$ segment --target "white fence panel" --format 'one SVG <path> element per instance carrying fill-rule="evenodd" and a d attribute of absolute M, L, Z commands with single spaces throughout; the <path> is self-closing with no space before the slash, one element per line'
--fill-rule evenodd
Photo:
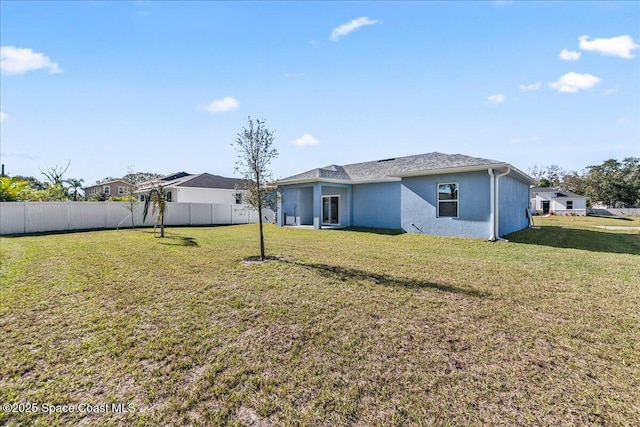
<path fill-rule="evenodd" d="M 86 229 L 105 228 L 105 217 L 104 208 L 101 204 L 93 202 L 74 202 L 73 207 L 68 206 L 69 224 L 69 229 L 75 230 Z"/>
<path fill-rule="evenodd" d="M 211 206 L 213 207 L 213 212 L 214 224 L 224 225 L 228 224 L 232 224 L 232 213 L 233 205 L 216 205 Z"/>
<path fill-rule="evenodd" d="M 26 203 L 26 224 L 27 232 L 31 233 L 36 232 L 63 231 L 69 229 L 69 215 L 68 202 L 49 202 L 45 203 Z"/>
<path fill-rule="evenodd" d="M 123 202 L 106 202 L 105 205 L 105 228 L 110 228 L 125 227 L 130 224 L 129 214 L 130 213 L 127 207 L 127 203 Z"/>
<path fill-rule="evenodd" d="M 0 203 L 0 234 L 8 234 L 25 233 L 25 203 L 19 202 L 9 202 L 5 203 Z"/>
<path fill-rule="evenodd" d="M 232 218 L 231 220 L 233 224 L 244 224 L 249 223 L 249 212 L 250 212 L 248 207 L 244 205 L 234 205 L 232 211 Z"/>
<path fill-rule="evenodd" d="M 213 224 L 212 208 L 212 204 L 200 203 L 191 203 L 190 218 L 190 225 L 204 225 Z"/>
<path fill-rule="evenodd" d="M 610 208 L 606 209 L 594 208 L 589 210 L 589 213 L 597 215 L 623 216 L 636 216 L 640 215 L 640 208 Z"/>
<path fill-rule="evenodd" d="M 0 234 L 14 234 L 71 230 L 127 228 L 131 226 L 130 206 L 125 202 L 1 202 L 0 207 Z M 197 203 L 168 203 L 165 218 L 165 225 L 211 225 L 244 224 L 258 221 L 257 211 L 252 210 L 246 205 L 232 205 Z M 154 226 L 157 216 L 150 211 L 146 219 L 143 223 L 143 204 L 139 203 L 134 208 L 135 226 Z M 273 211 L 267 209 L 262 212 L 266 222 L 272 222 L 275 215 Z"/>
<path fill-rule="evenodd" d="M 190 203 L 167 203 L 165 215 L 165 225 L 189 225 L 190 209 Z"/>

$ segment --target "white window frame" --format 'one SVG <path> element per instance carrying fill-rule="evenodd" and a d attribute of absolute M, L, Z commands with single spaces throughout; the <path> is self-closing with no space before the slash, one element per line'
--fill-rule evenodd
<path fill-rule="evenodd" d="M 242 204 L 244 198 L 242 193 L 240 192 L 236 192 L 235 194 L 234 192 L 235 204 L 237 205 Z"/>
<path fill-rule="evenodd" d="M 333 195 L 322 195 L 321 216 L 321 225 L 330 226 L 341 226 L 341 214 L 342 216 L 341 207 L 341 197 L 338 193 Z M 333 197 L 337 197 L 338 201 L 338 214 L 337 223 L 326 223 L 323 221 L 324 219 L 323 211 L 324 207 L 324 199 L 327 198 L 331 198 Z"/>
<path fill-rule="evenodd" d="M 566 208 L 567 210 L 571 210 L 575 209 L 573 207 L 573 200 L 567 200 L 566 204 Z"/>
<path fill-rule="evenodd" d="M 460 187 L 459 182 L 439 182 L 436 186 L 436 202 L 437 218 L 459 218 L 460 202 Z M 457 193 L 457 199 L 453 200 L 439 200 L 439 187 L 442 185 L 455 185 Z M 456 203 L 456 216 L 440 216 L 440 202 L 445 203 Z"/>
<path fill-rule="evenodd" d="M 106 195 L 110 195 L 110 186 L 103 186 L 103 193 Z"/>
<path fill-rule="evenodd" d="M 118 186 L 118 195 L 124 195 L 125 193 L 125 187 L 123 186 Z"/>

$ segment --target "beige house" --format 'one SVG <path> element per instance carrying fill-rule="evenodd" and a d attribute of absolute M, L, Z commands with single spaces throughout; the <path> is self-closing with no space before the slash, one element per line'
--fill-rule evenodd
<path fill-rule="evenodd" d="M 131 185 L 120 179 L 114 179 L 102 182 L 84 188 L 85 200 L 89 200 L 93 198 L 97 197 L 101 200 L 107 200 L 115 196 L 123 197 L 127 195 L 128 189 Z"/>

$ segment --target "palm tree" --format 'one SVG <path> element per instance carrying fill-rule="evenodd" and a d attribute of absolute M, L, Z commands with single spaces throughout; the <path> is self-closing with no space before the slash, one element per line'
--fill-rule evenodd
<path fill-rule="evenodd" d="M 78 193 L 78 189 L 83 187 L 82 186 L 85 180 L 81 179 L 70 178 L 63 181 L 71 186 L 69 187 L 70 191 L 72 188 L 73 200 L 77 202 Z"/>
<path fill-rule="evenodd" d="M 157 210 L 156 227 L 159 221 L 161 228 L 160 237 L 164 238 L 164 215 L 166 211 L 167 193 L 162 186 L 158 186 L 151 189 L 145 200 L 145 204 L 143 210 L 143 221 L 145 221 L 148 213 L 150 203 L 152 207 L 152 214 L 155 215 Z M 155 226 L 154 228 L 154 235 L 155 233 Z"/>

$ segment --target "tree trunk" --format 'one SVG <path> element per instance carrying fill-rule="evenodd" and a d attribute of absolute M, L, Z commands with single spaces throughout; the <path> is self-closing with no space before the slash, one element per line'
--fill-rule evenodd
<path fill-rule="evenodd" d="M 161 221 L 161 228 L 160 237 L 162 238 L 166 237 L 164 235 L 164 216 L 162 216 Z"/>
<path fill-rule="evenodd" d="M 263 228 L 262 211 L 262 207 L 260 206 L 258 207 L 259 221 L 260 243 L 260 252 L 261 260 L 264 261 L 265 259 L 265 250 L 264 243 Z"/>

